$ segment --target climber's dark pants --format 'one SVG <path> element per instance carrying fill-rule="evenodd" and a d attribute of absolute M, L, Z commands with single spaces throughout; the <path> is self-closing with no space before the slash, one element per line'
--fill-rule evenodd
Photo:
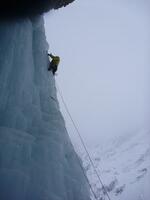
<path fill-rule="evenodd" d="M 53 75 L 55 75 L 55 73 L 57 70 L 58 66 L 55 64 L 51 62 L 50 62 L 49 66 L 48 71 L 52 71 Z"/>

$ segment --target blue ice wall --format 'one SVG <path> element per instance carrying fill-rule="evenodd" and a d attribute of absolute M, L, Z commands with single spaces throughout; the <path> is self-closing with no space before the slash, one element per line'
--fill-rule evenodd
<path fill-rule="evenodd" d="M 89 191 L 75 152 L 70 142 L 65 126 L 64 120 L 60 112 L 56 94 L 55 79 L 51 72 L 47 72 L 48 64 L 47 52 L 48 46 L 45 36 L 43 17 L 37 17 L 32 19 L 20 20 L 16 22 L 1 22 L 0 25 L 0 200 L 90 200 Z"/>

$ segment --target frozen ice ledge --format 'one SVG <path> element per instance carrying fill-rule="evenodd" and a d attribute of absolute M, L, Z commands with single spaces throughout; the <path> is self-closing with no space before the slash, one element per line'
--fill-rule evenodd
<path fill-rule="evenodd" d="M 37 17 L 32 19 L 20 20 L 16 22 L 1 22 L 0 25 L 0 200 L 90 200 L 89 189 L 73 148 L 66 130 L 64 120 L 60 112 L 56 94 L 55 80 L 51 72 L 47 72 L 48 64 L 47 52 L 48 46 L 45 36 L 43 17 Z"/>
<path fill-rule="evenodd" d="M 0 19 L 5 18 L 18 18 L 26 17 L 38 15 L 48 11 L 51 9 L 56 9 L 60 8 L 64 6 L 64 7 L 73 2 L 75 0 L 1 0 L 0 3 Z"/>

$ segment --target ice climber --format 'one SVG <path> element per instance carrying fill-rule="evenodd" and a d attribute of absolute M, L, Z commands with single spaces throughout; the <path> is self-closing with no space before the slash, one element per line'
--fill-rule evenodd
<path fill-rule="evenodd" d="M 48 71 L 52 71 L 53 75 L 55 75 L 56 71 L 57 71 L 60 60 L 60 57 L 59 56 L 55 56 L 51 54 L 48 54 L 48 55 L 52 60 L 50 62 L 48 69 Z"/>

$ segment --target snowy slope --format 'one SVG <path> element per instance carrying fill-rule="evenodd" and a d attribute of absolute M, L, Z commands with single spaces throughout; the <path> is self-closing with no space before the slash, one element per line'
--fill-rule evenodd
<path fill-rule="evenodd" d="M 112 200 L 119 200 L 117 199 L 126 200 L 150 200 L 150 131 L 143 130 L 136 134 L 126 135 L 122 137 L 116 138 L 112 141 L 110 141 L 102 145 L 99 145 L 91 150 L 90 152 L 92 156 L 95 166 L 101 176 L 107 191 Z M 88 176 L 96 193 L 100 200 L 107 199 L 107 197 L 103 195 L 103 192 L 98 180 L 94 173 L 94 172 L 85 154 L 82 159 L 86 162 L 84 164 L 88 174 Z"/>
<path fill-rule="evenodd" d="M 65 126 L 64 120 L 60 112 L 56 94 L 55 80 L 51 72 L 47 72 L 48 64 L 47 52 L 48 46 L 45 37 L 43 17 L 39 17 L 30 19 L 20 20 L 13 22 L 1 22 L 0 25 L 0 200 L 89 200 L 89 191 L 75 152 L 70 142 Z"/>

